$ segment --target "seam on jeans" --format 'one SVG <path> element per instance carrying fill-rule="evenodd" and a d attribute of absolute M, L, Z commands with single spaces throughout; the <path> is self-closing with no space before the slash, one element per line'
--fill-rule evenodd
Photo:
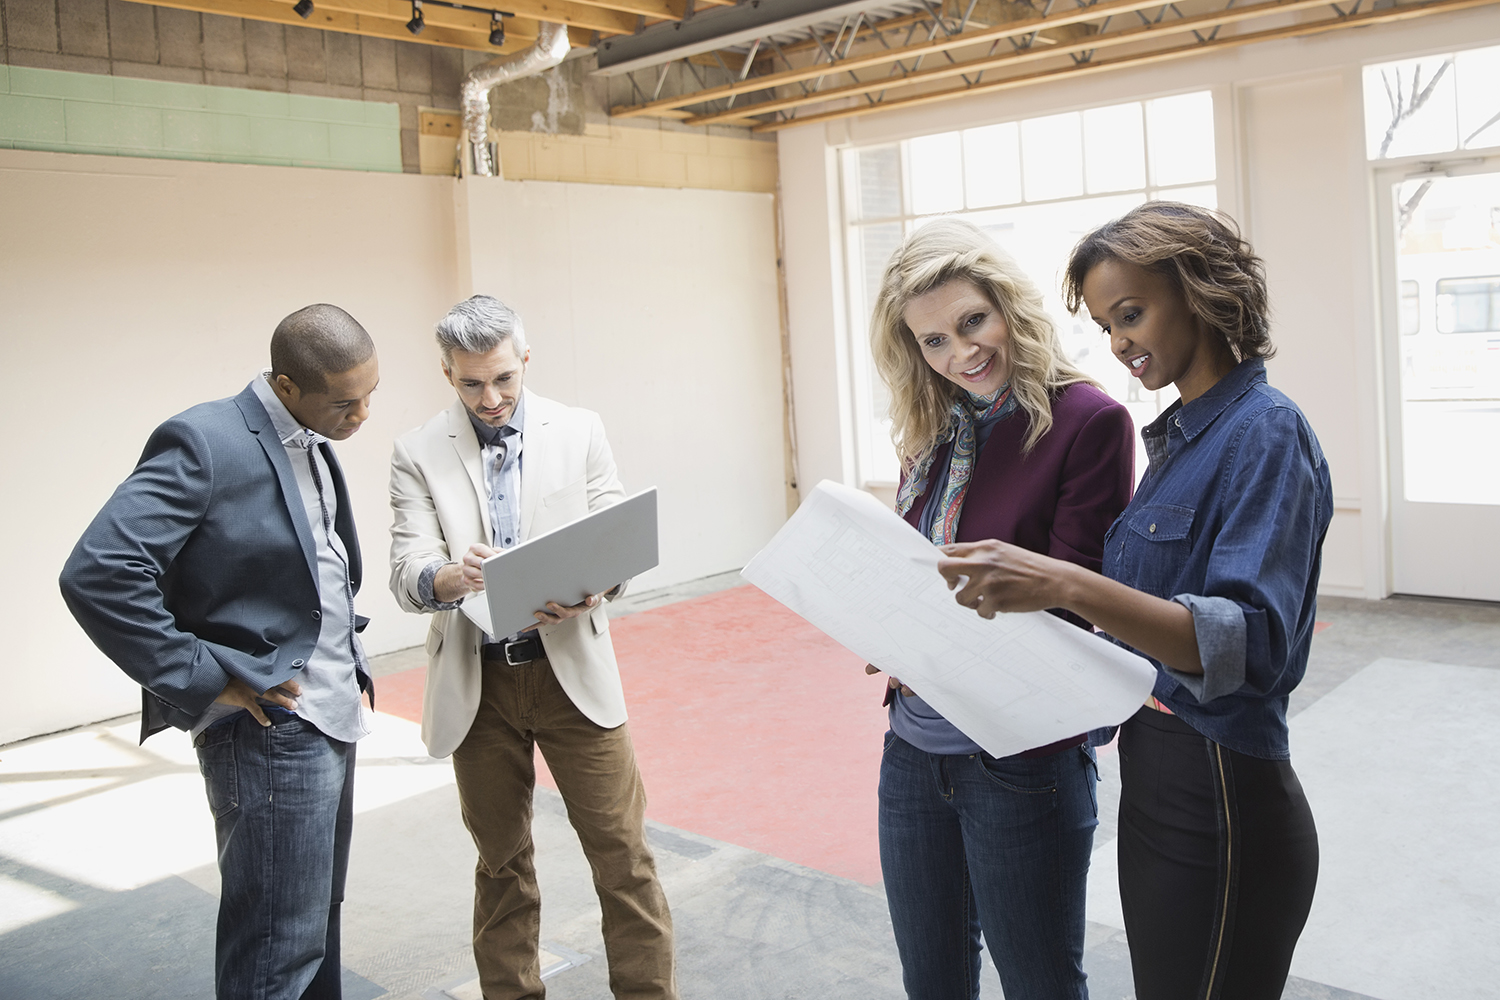
<path fill-rule="evenodd" d="M 1228 789 L 1223 760 L 1223 748 L 1216 743 L 1212 743 L 1222 797 L 1223 819 L 1225 826 L 1225 841 L 1224 858 L 1226 871 L 1223 883 L 1223 892 L 1217 937 L 1215 943 L 1205 996 L 1209 1000 L 1217 996 L 1219 989 L 1218 975 L 1226 932 L 1233 882 L 1233 867 L 1236 861 L 1234 850 L 1234 836 L 1237 831 L 1232 819 Z"/>

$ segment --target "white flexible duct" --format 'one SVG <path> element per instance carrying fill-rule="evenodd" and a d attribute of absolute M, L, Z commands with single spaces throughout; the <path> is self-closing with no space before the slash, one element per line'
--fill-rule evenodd
<path fill-rule="evenodd" d="M 476 67 L 466 75 L 461 88 L 464 126 L 474 153 L 475 174 L 494 177 L 496 171 L 490 155 L 488 139 L 489 91 L 497 85 L 543 72 L 560 64 L 569 52 L 570 44 L 566 25 L 538 21 L 539 33 L 533 45 L 521 51 L 502 56 Z"/>

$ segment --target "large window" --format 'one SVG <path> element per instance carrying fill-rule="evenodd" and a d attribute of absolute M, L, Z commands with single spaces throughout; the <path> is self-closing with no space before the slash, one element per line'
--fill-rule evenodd
<path fill-rule="evenodd" d="M 1367 156 L 1372 160 L 1500 146 L 1500 45 L 1367 66 L 1363 71 Z"/>
<path fill-rule="evenodd" d="M 856 428 L 860 479 L 866 485 L 894 485 L 900 474 L 889 432 L 888 398 L 869 358 L 868 320 L 883 268 L 904 236 L 938 214 L 959 214 L 992 234 L 1041 287 L 1070 357 L 1128 406 L 1139 428 L 1177 397 L 1174 389 L 1146 392 L 1110 354 L 1107 340 L 1092 322 L 1068 315 L 1061 302 L 1059 277 L 1069 251 L 1085 232 L 1148 199 L 1170 199 L 1216 207 L 1213 104 L 1207 91 L 997 124 L 846 151 L 843 158 L 849 295 L 855 374 Z M 1138 473 L 1145 469 L 1144 453 L 1137 453 Z"/>

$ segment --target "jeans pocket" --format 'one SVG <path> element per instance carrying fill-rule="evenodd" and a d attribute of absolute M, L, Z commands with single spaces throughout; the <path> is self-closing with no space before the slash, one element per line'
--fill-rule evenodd
<path fill-rule="evenodd" d="M 1086 745 L 1079 748 L 1079 752 L 1085 757 L 1084 767 L 1087 775 L 1086 783 L 1093 815 L 1097 820 L 1099 809 L 1097 787 L 1100 780 L 1096 752 L 1092 747 Z"/>
<path fill-rule="evenodd" d="M 982 773 L 993 783 L 1012 792 L 1030 795 L 1048 795 L 1057 792 L 1057 773 L 1055 762 L 1049 757 L 1026 758 L 1022 757 L 995 758 L 986 753 L 979 753 L 978 758 Z"/>
<path fill-rule="evenodd" d="M 204 777 L 207 797 L 213 818 L 218 820 L 238 807 L 238 774 L 234 735 L 238 721 L 212 726 L 199 735 L 198 755 L 200 771 Z"/>

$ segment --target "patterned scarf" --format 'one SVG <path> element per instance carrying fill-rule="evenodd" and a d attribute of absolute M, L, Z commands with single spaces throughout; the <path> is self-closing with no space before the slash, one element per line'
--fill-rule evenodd
<path fill-rule="evenodd" d="M 1018 404 L 1007 382 L 993 397 L 980 397 L 967 393 L 953 404 L 948 426 L 929 449 L 914 462 L 898 494 L 896 512 L 904 518 L 920 496 L 926 492 L 934 456 L 944 443 L 953 440 L 947 478 L 931 528 L 931 540 L 936 546 L 953 542 L 973 467 L 977 448 L 976 424 L 987 419 L 1008 415 Z"/>

